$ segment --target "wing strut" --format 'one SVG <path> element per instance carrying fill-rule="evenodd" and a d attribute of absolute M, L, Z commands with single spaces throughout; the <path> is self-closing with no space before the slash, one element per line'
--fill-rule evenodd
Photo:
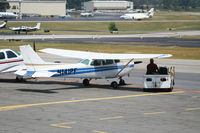
<path fill-rule="evenodd" d="M 114 76 L 117 77 L 129 64 L 135 59 L 131 59 L 121 70 Z"/>

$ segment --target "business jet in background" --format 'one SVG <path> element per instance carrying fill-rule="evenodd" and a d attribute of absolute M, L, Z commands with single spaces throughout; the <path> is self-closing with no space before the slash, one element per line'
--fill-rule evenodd
<path fill-rule="evenodd" d="M 154 8 L 151 8 L 148 12 L 144 13 L 128 13 L 121 16 L 120 17 L 120 18 L 128 20 L 140 20 L 148 18 L 152 18 L 154 14 Z"/>
<path fill-rule="evenodd" d="M 83 12 L 79 14 L 81 15 L 79 16 L 84 17 L 93 17 L 95 15 L 91 12 Z"/>
<path fill-rule="evenodd" d="M 9 29 L 15 32 L 16 33 L 20 34 L 20 32 L 26 32 L 26 34 L 29 32 L 37 31 L 41 29 L 40 28 L 41 23 L 36 23 L 38 24 L 34 27 L 20 26 L 22 27 L 10 27 Z"/>
<path fill-rule="evenodd" d="M 5 21 L 0 25 L 0 29 L 5 28 L 7 24 L 7 20 L 3 20 Z"/>
<path fill-rule="evenodd" d="M 0 73 L 8 73 L 15 72 L 22 69 L 25 69 L 26 67 L 23 62 L 23 58 L 22 58 L 21 54 L 16 51 L 9 49 L 1 49 L 0 52 Z M 17 81 L 23 80 L 23 76 L 21 76 L 17 75 L 16 78 Z"/>
<path fill-rule="evenodd" d="M 15 20 L 18 16 L 19 15 L 9 12 L 0 12 L 0 18 L 5 19 L 5 18 L 8 19 L 15 18 Z"/>
<path fill-rule="evenodd" d="M 55 49 L 49 48 L 41 50 L 39 51 L 47 53 L 70 58 L 79 58 L 83 59 L 79 62 L 80 63 L 74 64 L 50 63 L 43 61 L 34 51 L 30 46 L 31 45 L 27 45 L 23 46 L 20 46 L 20 50 L 24 60 L 24 63 L 28 69 L 24 70 L 21 69 L 14 73 L 22 76 L 26 76 L 34 78 L 47 77 L 58 77 L 79 78 L 83 79 L 83 85 L 88 87 L 90 80 L 95 79 L 104 79 L 119 78 L 119 84 L 124 86 L 125 82 L 122 78 L 123 77 L 130 74 L 136 64 L 143 62 L 140 60 L 144 59 L 153 58 L 161 58 L 170 57 L 173 55 L 167 54 L 117 54 L 101 53 L 89 52 L 69 50 Z M 112 88 L 117 88 L 118 84 L 115 79 L 111 84 Z"/>

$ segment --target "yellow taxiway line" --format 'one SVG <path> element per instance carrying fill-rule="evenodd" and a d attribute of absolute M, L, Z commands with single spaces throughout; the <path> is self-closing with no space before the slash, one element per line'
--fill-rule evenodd
<path fill-rule="evenodd" d="M 152 115 L 159 114 L 163 114 L 167 112 L 153 112 L 151 113 L 144 113 L 144 115 Z"/>
<path fill-rule="evenodd" d="M 100 118 L 100 120 L 104 120 L 117 119 L 124 117 L 122 116 L 118 116 L 114 117 L 110 117 Z"/>
<path fill-rule="evenodd" d="M 130 98 L 136 97 L 149 96 L 163 95 L 170 94 L 185 93 L 182 91 L 178 91 L 176 92 L 157 93 L 150 93 L 146 94 L 132 95 L 122 96 L 110 97 L 98 98 L 82 99 L 78 100 L 62 101 L 52 102 L 40 103 L 30 104 L 18 105 L 4 106 L 0 107 L 0 111 L 15 110 L 20 108 L 31 107 L 37 106 L 48 105 L 58 104 L 65 103 L 75 103 L 82 102 L 95 101 L 108 100 L 115 99 Z"/>
<path fill-rule="evenodd" d="M 200 108 L 187 108 L 184 110 L 188 111 L 199 110 L 200 110 Z"/>
<path fill-rule="evenodd" d="M 96 130 L 92 130 L 93 133 L 108 133 L 106 132 Z"/>
<path fill-rule="evenodd" d="M 73 128 L 70 126 L 66 126 L 64 125 L 72 124 L 76 124 L 76 122 L 70 122 L 66 123 L 62 123 L 56 124 L 52 124 L 50 125 L 56 127 L 69 128 Z"/>

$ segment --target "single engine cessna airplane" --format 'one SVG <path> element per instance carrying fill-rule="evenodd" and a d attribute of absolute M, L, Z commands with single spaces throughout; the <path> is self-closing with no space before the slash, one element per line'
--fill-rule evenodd
<path fill-rule="evenodd" d="M 0 73 L 4 73 L 15 72 L 18 70 L 20 70 L 26 68 L 26 66 L 24 65 L 22 56 L 16 51 L 9 49 L 3 49 L 1 50 L 0 51 Z M 22 80 L 23 78 L 22 76 L 18 75 L 16 76 L 16 80 Z"/>
<path fill-rule="evenodd" d="M 152 8 L 146 13 L 131 13 L 125 14 L 121 16 L 120 17 L 120 18 L 134 20 L 141 20 L 147 18 L 152 18 L 154 14 L 154 8 Z"/>
<path fill-rule="evenodd" d="M 3 20 L 5 21 L 0 25 L 0 29 L 5 28 L 7 23 L 7 20 Z"/>
<path fill-rule="evenodd" d="M 141 61 L 137 61 L 135 60 L 140 60 L 146 58 L 161 58 L 170 57 L 173 55 L 167 54 L 114 54 L 102 53 L 88 52 L 68 50 L 55 49 L 49 48 L 41 50 L 40 51 L 47 53 L 53 54 L 66 57 L 78 58 L 82 58 L 83 60 L 76 64 L 69 64 L 49 63 L 42 60 L 33 50 L 30 46 L 31 45 L 26 45 L 24 46 L 20 46 L 20 50 L 24 60 L 24 62 L 27 67 L 27 69 L 17 71 L 15 74 L 23 76 L 29 76 L 33 78 L 42 77 L 56 77 L 60 76 L 72 78 L 80 78 L 84 79 L 82 83 L 86 86 L 89 85 L 90 80 L 93 79 L 99 79 L 118 78 L 120 79 L 119 84 L 125 84 L 124 79 L 123 81 L 122 77 L 129 74 L 133 69 L 135 64 L 141 63 Z M 119 85 L 118 84 L 115 80 L 111 84 L 112 87 L 115 88 Z"/>
<path fill-rule="evenodd" d="M 36 23 L 38 24 L 34 27 L 20 26 L 22 27 L 10 27 L 9 29 L 16 32 L 16 33 L 20 34 L 20 32 L 26 32 L 27 35 L 27 32 L 31 32 L 35 31 L 40 30 L 40 27 L 41 23 Z"/>

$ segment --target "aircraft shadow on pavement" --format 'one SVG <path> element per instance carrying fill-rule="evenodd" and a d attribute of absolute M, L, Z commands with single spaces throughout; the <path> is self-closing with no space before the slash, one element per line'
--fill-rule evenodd
<path fill-rule="evenodd" d="M 34 85 L 32 84 L 39 85 L 57 85 L 55 84 L 61 85 L 65 85 L 67 86 L 62 88 L 44 89 L 24 89 L 26 88 L 17 89 L 15 90 L 26 92 L 44 93 L 48 94 L 57 93 L 58 93 L 57 91 L 61 90 L 78 89 L 92 88 L 105 89 L 115 90 L 130 91 L 142 91 L 142 88 L 136 87 L 118 86 L 120 87 L 113 89 L 115 88 L 110 87 L 110 84 L 100 84 L 92 83 L 88 86 L 83 86 L 83 84 L 79 82 L 57 81 L 30 81 L 18 82 L 14 79 L 0 79 L 0 83 L 7 83 L 24 84 L 29 84 Z"/>
<path fill-rule="evenodd" d="M 139 87 L 134 87 L 126 86 L 118 86 L 120 87 L 113 89 L 115 88 L 110 87 L 110 85 L 108 84 L 98 84 L 92 83 L 88 86 L 83 86 L 83 84 L 79 82 L 62 81 L 32 81 L 16 82 L 16 80 L 14 79 L 0 79 L 0 83 L 4 83 L 2 82 L 9 83 L 26 84 L 44 85 L 54 85 L 58 84 L 59 85 L 70 85 L 63 88 L 44 89 L 24 89 L 26 88 L 16 89 L 16 90 L 24 92 L 44 93 L 47 94 L 60 93 L 57 91 L 62 90 L 79 89 L 93 88 L 104 89 L 116 90 L 127 91 L 134 91 L 139 92 L 143 91 L 143 88 Z M 168 90 L 158 89 L 152 89 L 145 92 L 147 92 L 154 93 L 165 92 Z"/>

